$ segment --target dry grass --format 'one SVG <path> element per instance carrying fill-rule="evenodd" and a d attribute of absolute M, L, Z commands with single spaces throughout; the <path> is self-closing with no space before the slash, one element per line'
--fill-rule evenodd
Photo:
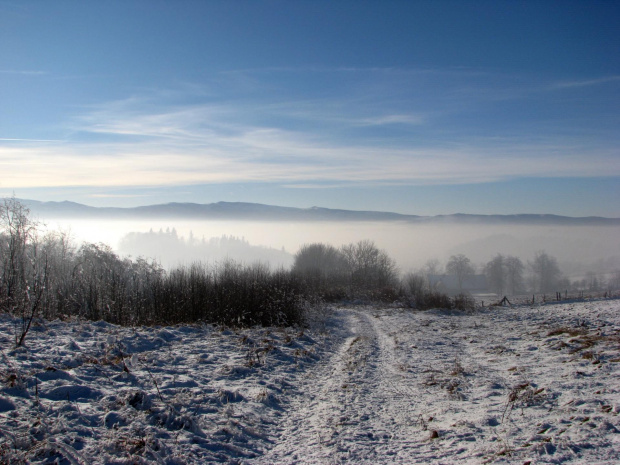
<path fill-rule="evenodd" d="M 587 329 L 582 327 L 559 327 L 550 331 L 546 336 L 555 336 L 563 334 L 567 334 L 572 337 L 575 337 L 587 334 Z"/>
<path fill-rule="evenodd" d="M 454 362 L 451 368 L 450 373 L 451 376 L 458 376 L 464 374 L 465 370 L 460 361 L 458 358 L 455 358 Z"/>
<path fill-rule="evenodd" d="M 570 354 L 576 354 L 581 353 L 581 358 L 587 360 L 591 360 L 595 363 L 600 363 L 598 354 L 592 348 L 599 344 L 616 344 L 620 343 L 620 336 L 617 332 L 605 335 L 600 332 L 596 333 L 593 330 L 590 334 L 587 328 L 583 326 L 572 327 L 564 326 L 549 331 L 548 336 L 568 335 L 571 338 L 566 341 L 559 341 L 551 347 L 557 350 L 561 350 L 567 347 Z"/>
<path fill-rule="evenodd" d="M 596 354 L 592 351 L 588 350 L 590 351 L 584 351 L 581 355 L 583 359 L 590 360 L 594 360 L 597 358 Z"/>
<path fill-rule="evenodd" d="M 515 407 L 519 407 L 523 410 L 524 407 L 536 404 L 544 400 L 544 388 L 536 388 L 529 382 L 523 382 L 513 387 L 509 393 L 505 408 L 502 417 L 502 424 L 505 417 L 507 418 Z"/>

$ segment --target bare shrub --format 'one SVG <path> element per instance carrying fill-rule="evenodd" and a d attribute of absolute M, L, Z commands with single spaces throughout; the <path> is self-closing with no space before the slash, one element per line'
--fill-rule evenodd
<path fill-rule="evenodd" d="M 544 388 L 539 388 L 537 389 L 528 382 L 523 382 L 513 387 L 509 393 L 505 408 L 502 417 L 502 424 L 505 418 L 509 417 L 513 409 L 519 407 L 523 410 L 523 408 L 541 402 L 544 398 Z"/>
<path fill-rule="evenodd" d="M 475 309 L 476 305 L 475 299 L 470 295 L 465 293 L 461 293 L 453 298 L 453 305 L 455 309 L 466 311 L 470 311 Z"/>
<path fill-rule="evenodd" d="M 417 304 L 417 308 L 424 309 L 436 308 L 451 309 L 453 308 L 453 303 L 448 295 L 437 291 L 430 291 L 424 294 L 421 303 Z"/>

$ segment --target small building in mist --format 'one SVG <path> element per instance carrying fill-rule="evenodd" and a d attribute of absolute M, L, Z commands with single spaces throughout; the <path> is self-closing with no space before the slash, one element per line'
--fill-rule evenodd
<path fill-rule="evenodd" d="M 464 278 L 460 286 L 458 276 L 446 274 L 440 275 L 428 275 L 428 276 L 429 286 L 433 289 L 449 295 L 454 296 L 462 293 L 466 293 L 474 296 L 484 296 L 489 294 L 486 276 L 484 275 L 474 275 Z"/>

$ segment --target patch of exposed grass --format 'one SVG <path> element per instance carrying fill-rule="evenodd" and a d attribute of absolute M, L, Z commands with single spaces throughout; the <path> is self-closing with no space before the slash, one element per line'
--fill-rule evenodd
<path fill-rule="evenodd" d="M 563 334 L 566 334 L 572 337 L 575 337 L 587 334 L 587 329 L 582 327 L 563 327 L 559 327 L 552 330 L 546 336 L 555 336 Z"/>

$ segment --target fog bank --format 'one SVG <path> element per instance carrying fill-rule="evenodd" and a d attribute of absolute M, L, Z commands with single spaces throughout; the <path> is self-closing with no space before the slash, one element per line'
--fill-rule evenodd
<path fill-rule="evenodd" d="M 295 254 L 302 244 L 320 242 L 338 246 L 366 239 L 372 240 L 394 258 L 402 271 L 419 268 L 429 259 L 439 259 L 443 264 L 451 254 L 462 253 L 468 256 L 475 265 L 485 263 L 497 253 L 515 255 L 527 261 L 539 250 L 544 250 L 558 259 L 568 277 L 578 276 L 586 271 L 606 272 L 620 267 L 620 226 L 495 225 L 447 223 L 435 224 L 415 224 L 395 222 L 288 222 L 145 220 L 136 221 L 114 220 L 47 220 L 48 228 L 67 230 L 77 241 L 104 242 L 123 254 L 156 258 L 170 255 L 170 245 L 155 240 L 132 247 L 121 240 L 129 233 L 143 233 L 175 230 L 178 237 L 199 242 L 226 236 L 241 239 L 249 245 Z M 211 256 L 207 255 L 194 257 L 204 261 L 216 261 L 227 253 L 223 248 Z M 183 264 L 193 257 L 181 254 L 178 261 Z M 246 261 L 251 262 L 261 258 L 249 253 Z M 287 259 L 282 254 L 277 265 L 285 264 Z M 170 267 L 177 263 L 165 263 Z"/>

